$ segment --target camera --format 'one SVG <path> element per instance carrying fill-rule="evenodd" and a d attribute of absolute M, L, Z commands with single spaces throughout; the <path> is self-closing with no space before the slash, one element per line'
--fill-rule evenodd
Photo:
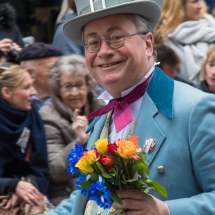
<path fill-rule="evenodd" d="M 11 44 L 10 48 L 10 52 L 8 52 L 7 57 L 8 61 L 14 62 L 18 63 L 16 62 L 19 62 L 19 53 L 18 52 L 14 50 L 13 46 Z"/>

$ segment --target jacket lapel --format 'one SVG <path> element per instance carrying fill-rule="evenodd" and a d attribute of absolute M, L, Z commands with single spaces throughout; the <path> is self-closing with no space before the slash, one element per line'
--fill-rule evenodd
<path fill-rule="evenodd" d="M 148 154 L 147 153 L 148 164 L 150 165 L 154 157 L 158 152 L 162 144 L 165 139 L 165 136 L 157 124 L 154 119 L 155 115 L 159 113 L 157 108 L 147 93 L 144 94 L 142 105 L 141 103 L 140 113 L 137 120 L 133 135 L 138 136 L 139 138 L 139 146 L 143 149 L 145 142 L 147 138 L 150 138 L 156 141 L 156 145 L 152 153 Z"/>
<path fill-rule="evenodd" d="M 170 120 L 173 118 L 173 100 L 174 84 L 174 80 L 166 76 L 163 71 L 156 67 L 153 75 L 146 92 L 143 98 L 138 117 L 136 126 L 133 134 L 139 136 L 139 147 L 143 148 L 147 138 L 150 138 L 156 141 L 156 144 L 153 151 L 147 155 L 149 166 L 154 158 L 157 153 L 158 153 L 161 146 L 165 139 L 165 136 L 161 129 L 158 125 L 155 120 L 156 115 L 161 114 L 166 118 Z M 163 124 L 160 120 L 158 124 Z"/>
<path fill-rule="evenodd" d="M 139 145 L 142 149 L 147 138 L 151 138 L 156 141 L 156 145 L 153 152 L 147 155 L 149 165 L 150 165 L 162 144 L 165 139 L 165 135 L 159 127 L 155 120 L 155 117 L 158 113 L 163 115 L 170 120 L 173 118 L 173 100 L 174 84 L 174 80 L 168 77 L 164 74 L 162 70 L 156 67 L 153 75 L 146 92 L 143 98 L 135 128 L 134 133 L 132 134 L 139 136 Z M 92 131 L 88 142 L 88 149 L 94 146 L 94 142 L 99 138 L 100 138 L 100 134 L 105 122 L 107 114 L 100 117 L 96 117 L 93 121 L 88 127 L 87 132 Z"/>
<path fill-rule="evenodd" d="M 90 138 L 89 136 L 88 144 L 87 148 L 89 149 L 93 146 L 94 146 L 95 141 L 97 141 L 100 137 L 101 132 L 104 126 L 105 121 L 107 116 L 107 114 L 106 114 L 99 117 L 95 118 L 91 124 L 90 124 L 88 129 L 87 130 L 88 132 L 91 131 Z"/>

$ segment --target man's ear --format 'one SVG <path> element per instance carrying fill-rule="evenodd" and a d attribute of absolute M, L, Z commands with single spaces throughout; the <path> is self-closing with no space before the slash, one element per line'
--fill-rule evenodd
<path fill-rule="evenodd" d="M 7 100 L 8 99 L 10 99 L 12 94 L 11 95 L 11 90 L 9 88 L 5 87 L 4 86 L 1 90 L 1 94 L 3 98 Z"/>
<path fill-rule="evenodd" d="M 145 37 L 146 49 L 147 53 L 147 57 L 149 58 L 153 56 L 154 44 L 154 38 L 152 33 L 150 31 Z"/>

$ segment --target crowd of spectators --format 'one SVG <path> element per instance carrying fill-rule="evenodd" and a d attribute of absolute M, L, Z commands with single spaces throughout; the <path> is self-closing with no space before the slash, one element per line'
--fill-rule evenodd
<path fill-rule="evenodd" d="M 74 180 L 78 175 L 73 176 L 67 172 L 68 164 L 67 157 L 75 143 L 83 144 L 87 142 L 88 138 L 85 131 L 90 122 L 86 117 L 89 113 L 105 105 L 103 101 L 97 100 L 98 94 L 102 89 L 89 74 L 85 61 L 83 47 L 72 42 L 63 33 L 63 24 L 76 16 L 76 9 L 73 0 L 63 0 L 61 10 L 57 19 L 55 33 L 53 37 L 53 44 L 46 44 L 42 42 L 37 42 L 24 47 L 20 31 L 15 22 L 15 16 L 14 9 L 8 4 L 0 4 L 0 55 L 1 59 L 0 68 L 0 169 L 0 196 L 12 192 L 14 205 L 22 199 L 33 205 L 38 205 L 38 196 L 40 192 L 48 196 L 51 202 L 56 206 L 64 199 L 68 197 L 75 188 Z M 215 94 L 215 19 L 211 14 L 215 6 L 214 2 L 207 0 L 207 4 L 202 0 L 164 0 L 162 6 L 162 13 L 161 18 L 155 30 L 155 36 L 158 66 L 170 77 L 176 80 L 181 81 L 208 93 Z M 31 183 L 21 180 L 22 177 L 29 179 Z"/>

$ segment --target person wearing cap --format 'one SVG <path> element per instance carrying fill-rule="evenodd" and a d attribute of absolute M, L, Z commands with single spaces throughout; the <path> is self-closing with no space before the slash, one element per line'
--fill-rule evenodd
<path fill-rule="evenodd" d="M 120 1 L 116 0 L 76 0 L 78 16 L 65 24 L 64 32 L 67 37 L 78 44 L 84 44 L 86 62 L 92 76 L 106 91 L 99 97 L 115 101 L 116 107 L 111 107 L 113 102 L 106 106 L 112 115 L 107 113 L 104 109 L 100 110 L 101 116 L 97 112 L 91 113 L 90 117 L 97 116 L 89 126 L 87 132 L 91 132 L 87 147 L 91 148 L 107 127 L 105 122 L 109 122 L 108 137 L 111 143 L 119 138 L 126 138 L 129 133 L 139 137 L 139 147 L 143 148 L 146 153 L 150 170 L 150 178 L 160 182 L 166 189 L 169 196 L 165 199 L 153 192 L 147 194 L 137 190 L 123 190 L 117 191 L 123 202 L 123 205 L 119 205 L 114 202 L 111 206 L 115 209 L 126 209 L 126 215 L 190 215 L 205 214 L 210 215 L 215 214 L 215 175 L 211 172 L 215 167 L 215 150 L 214 143 L 215 135 L 214 131 L 215 122 L 211 119 L 215 117 L 215 97 L 200 91 L 186 84 L 174 80 L 168 77 L 156 65 L 155 61 L 153 29 L 158 22 L 161 13 L 159 5 L 155 2 L 150 0 L 124 0 Z M 69 199 L 65 200 L 54 210 L 50 210 L 46 215 L 71 215 L 97 214 L 107 215 L 108 211 L 99 211 L 95 203 L 89 207 L 88 196 L 83 196 L 79 190 L 72 193 Z M 127 108 L 121 107 L 119 112 L 120 103 Z M 133 124 L 135 130 L 131 130 Z"/>
<path fill-rule="evenodd" d="M 29 45 L 23 48 L 21 52 L 19 54 L 19 58 L 21 62 L 21 65 L 29 69 L 29 71 L 34 81 L 34 87 L 38 94 L 33 96 L 33 103 L 36 108 L 39 109 L 50 101 L 50 93 L 49 88 L 47 83 L 49 75 L 49 71 L 58 58 L 64 54 L 58 48 L 53 45 L 40 42 L 38 42 Z"/>

